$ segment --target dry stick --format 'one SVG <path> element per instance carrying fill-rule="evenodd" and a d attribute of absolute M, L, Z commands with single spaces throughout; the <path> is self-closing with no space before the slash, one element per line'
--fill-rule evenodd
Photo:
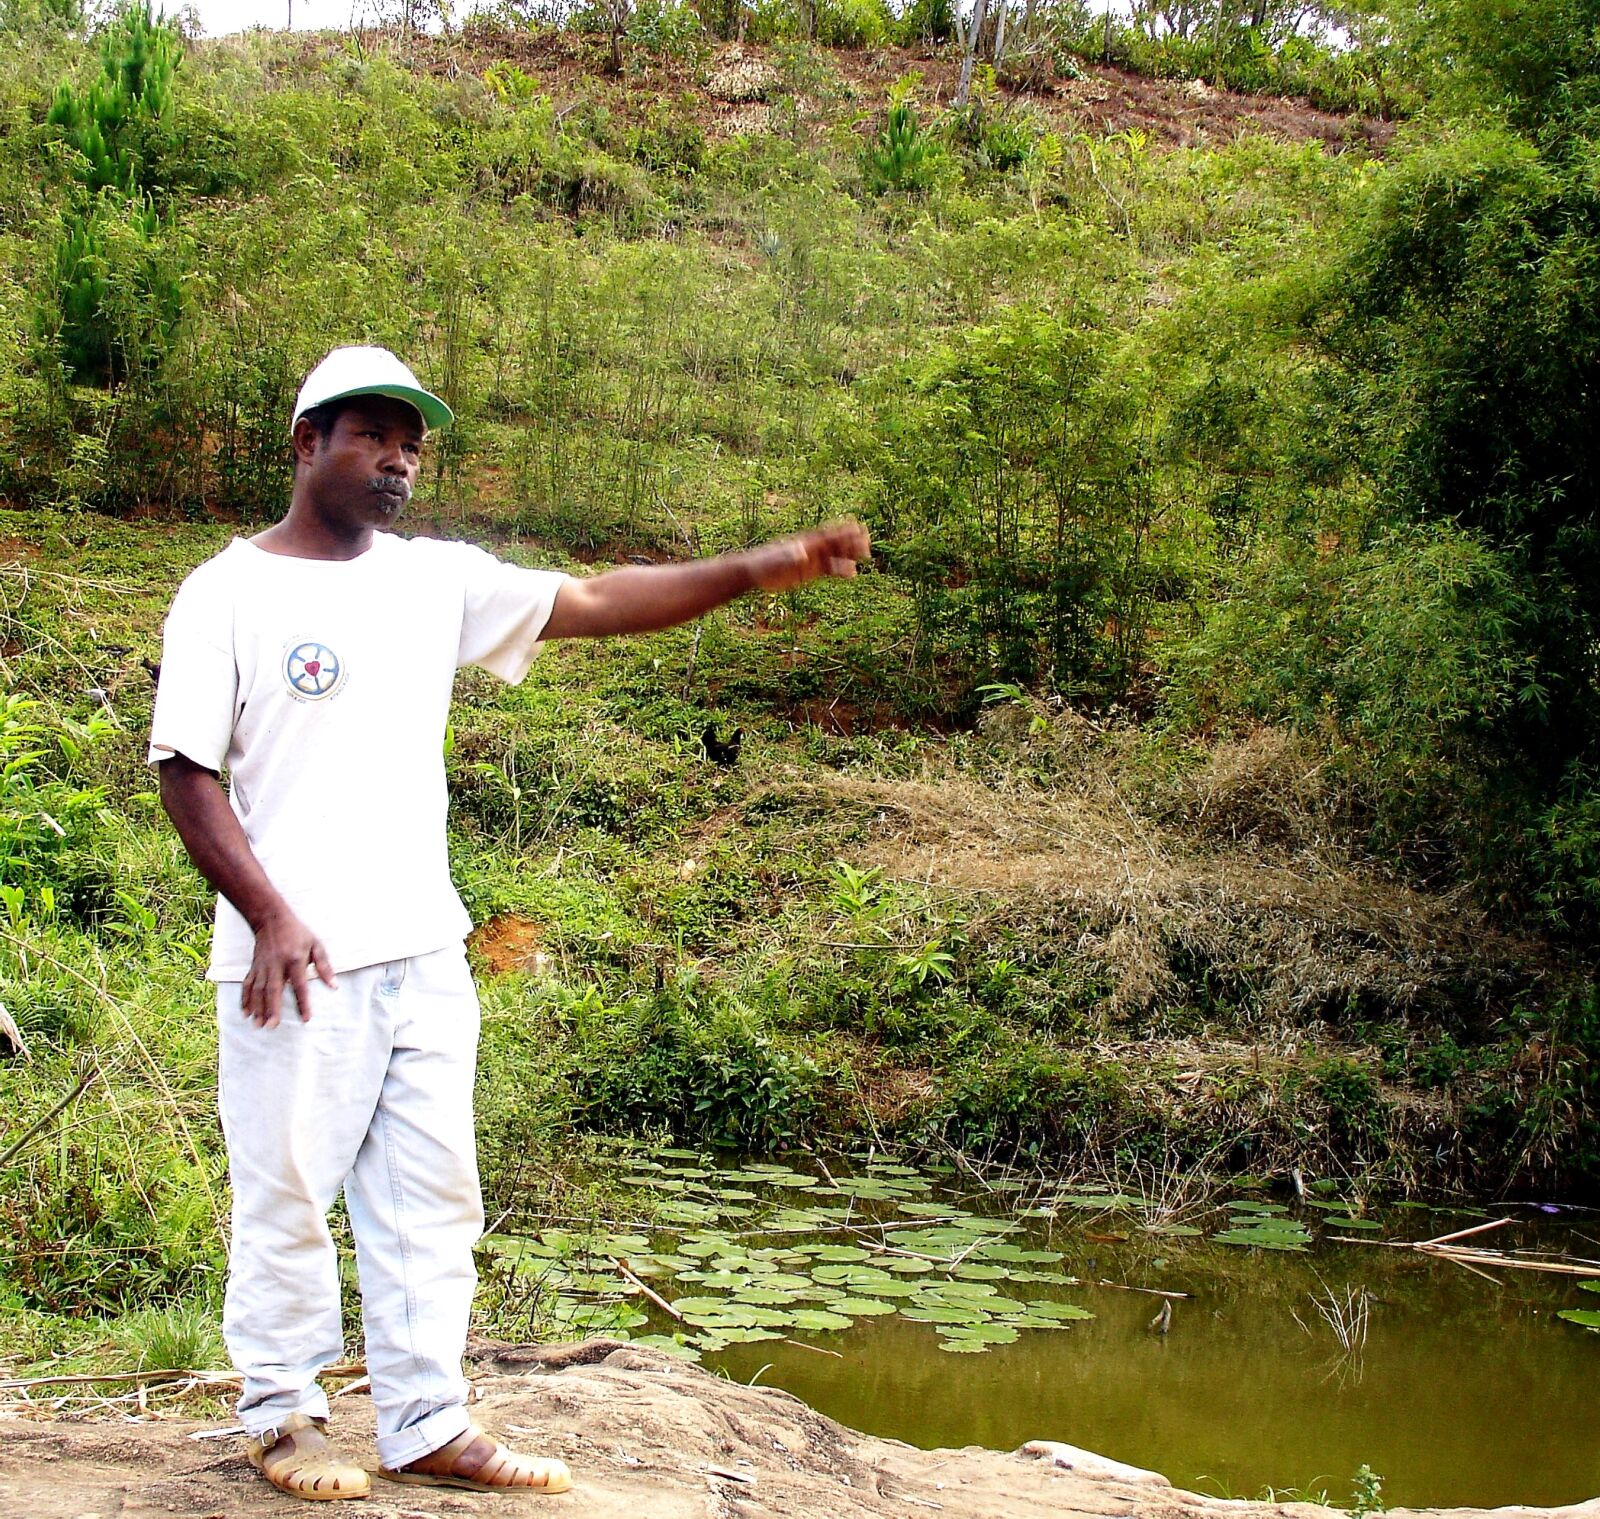
<path fill-rule="evenodd" d="M 1188 1300 L 1189 1294 L 1182 1292 L 1129 1285 L 1102 1279 L 1093 1284 L 1101 1287 L 1153 1295 L 1170 1300 Z"/>
<path fill-rule="evenodd" d="M 188 1379 L 208 1385 L 241 1381 L 238 1373 L 182 1369 L 157 1370 L 151 1369 L 116 1373 L 82 1373 L 15 1379 L 0 1380 L 0 1390 L 24 1390 L 45 1385 L 90 1384 L 129 1381 L 161 1382 Z M 318 1375 L 339 1377 L 364 1376 L 368 1372 L 364 1362 L 353 1362 L 324 1368 Z"/>
<path fill-rule="evenodd" d="M 91 1066 L 79 1080 L 76 1086 L 45 1115 L 30 1127 L 0 1155 L 0 1169 L 5 1166 L 38 1134 L 47 1128 L 54 1120 L 77 1100 L 94 1080 L 98 1072 L 98 1066 Z"/>
<path fill-rule="evenodd" d="M 165 1382 L 190 1379 L 209 1385 L 237 1384 L 242 1380 L 238 1375 L 230 1373 L 210 1373 L 191 1370 L 151 1370 L 120 1373 L 99 1373 L 72 1374 L 0 1381 L 0 1390 L 23 1390 L 44 1385 L 93 1384 L 129 1381 L 139 1382 Z"/>
<path fill-rule="evenodd" d="M 634 1274 L 621 1258 L 610 1258 L 620 1275 L 653 1303 L 679 1322 L 683 1321 L 683 1315 L 674 1305 L 663 1298 Z"/>
<path fill-rule="evenodd" d="M 1503 1288 L 1504 1283 L 1478 1267 L 1462 1260 L 1458 1259 L 1450 1252 L 1441 1252 L 1444 1258 L 1480 1277 L 1498 1287 Z"/>
<path fill-rule="evenodd" d="M 1509 1216 L 1476 1225 L 1441 1236 L 1418 1242 L 1414 1242 L 1415 1248 L 1424 1249 L 1445 1245 L 1454 1241 L 1496 1229 L 1515 1221 Z"/>
<path fill-rule="evenodd" d="M 1505 1268 L 1533 1270 L 1587 1277 L 1600 1277 L 1600 1266 L 1574 1264 L 1563 1262 L 1544 1262 L 1518 1259 L 1498 1252 L 1467 1250 L 1451 1246 L 1431 1246 L 1423 1249 L 1424 1242 L 1394 1241 L 1342 1236 L 1329 1236 L 1330 1241 L 1413 1251 L 1434 1258 Z"/>
<path fill-rule="evenodd" d="M 1481 1251 L 1464 1251 L 1447 1247 L 1427 1250 L 1419 1253 L 1464 1263 L 1468 1262 L 1500 1268 L 1530 1270 L 1600 1279 L 1600 1267 L 1582 1266 L 1559 1262 L 1541 1262 L 1516 1259 L 1497 1252 Z"/>
<path fill-rule="evenodd" d="M 845 1359 L 842 1353 L 785 1337 L 783 1342 L 793 1346 L 840 1359 Z"/>

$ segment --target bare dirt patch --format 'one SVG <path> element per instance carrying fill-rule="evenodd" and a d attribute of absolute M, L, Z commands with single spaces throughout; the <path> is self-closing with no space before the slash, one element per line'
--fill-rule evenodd
<path fill-rule="evenodd" d="M 448 37 L 363 30 L 358 34 L 363 51 L 386 51 L 404 66 L 452 81 L 482 74 L 492 63 L 511 63 L 536 79 L 560 112 L 590 99 L 631 121 L 662 104 L 691 100 L 695 116 L 715 135 L 756 134 L 773 129 L 764 103 L 718 85 L 734 69 L 777 81 L 762 93 L 768 103 L 793 88 L 778 70 L 778 51 L 752 44 L 722 43 L 704 64 L 675 62 L 628 49 L 629 72 L 620 78 L 609 72 L 606 39 L 562 31 L 503 28 L 477 23 Z M 1032 100 L 1056 129 L 1102 135 L 1139 131 L 1158 147 L 1218 146 L 1251 131 L 1289 142 L 1319 141 L 1333 148 L 1381 149 L 1393 135 L 1393 123 L 1319 110 L 1302 98 L 1237 94 L 1197 80 L 1153 79 L 1105 66 L 1083 64 L 1079 79 L 1058 78 L 1047 71 L 1026 77 L 1002 76 L 999 97 L 1009 103 Z M 922 98 L 932 107 L 944 107 L 955 93 L 960 62 L 953 52 L 888 47 L 869 50 L 821 50 L 848 96 L 881 102 L 892 83 L 914 69 L 923 75 Z M 294 50 L 275 66 L 279 73 L 297 72 L 348 56 L 349 39 L 341 33 L 298 34 Z M 231 38 L 207 46 L 236 48 Z"/>
<path fill-rule="evenodd" d="M 508 1351 L 497 1360 L 513 1369 L 478 1376 L 478 1420 L 502 1437 L 567 1460 L 575 1474 L 575 1489 L 566 1497 L 514 1503 L 443 1490 L 375 1485 L 372 1499 L 353 1512 L 370 1519 L 513 1511 L 601 1519 L 898 1519 L 931 1514 L 962 1519 L 1331 1519 L 1335 1512 L 1312 1505 L 1223 1501 L 1175 1490 L 1162 1479 L 1061 1445 L 1026 1454 L 978 1449 L 924 1451 L 851 1432 L 780 1390 L 734 1384 L 655 1352 L 600 1341 L 553 1358 L 570 1364 L 551 1372 L 540 1350 Z M 196 1440 L 206 1427 L 178 1418 L 131 1423 L 14 1418 L 0 1427 L 0 1513 L 39 1519 L 150 1519 L 241 1519 L 297 1511 L 297 1505 L 271 1490 L 249 1467 L 238 1438 Z M 370 1408 L 359 1398 L 335 1402 L 334 1433 L 345 1448 L 373 1466 Z M 1600 1500 L 1563 1509 L 1500 1509 L 1501 1519 L 1600 1519 Z"/>
<path fill-rule="evenodd" d="M 471 935 L 469 942 L 493 975 L 515 971 L 537 973 L 547 968 L 548 958 L 544 949 L 545 931 L 539 923 L 515 913 L 506 913 L 488 920 Z"/>

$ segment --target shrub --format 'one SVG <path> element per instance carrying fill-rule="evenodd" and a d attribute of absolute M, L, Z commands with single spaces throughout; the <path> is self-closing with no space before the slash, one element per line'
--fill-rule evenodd
<path fill-rule="evenodd" d="M 711 54 L 712 44 L 700 15 L 692 5 L 666 0 L 644 0 L 634 12 L 627 29 L 627 39 L 634 47 L 682 63 L 698 63 Z"/>
<path fill-rule="evenodd" d="M 916 368 L 879 452 L 875 501 L 883 558 L 915 587 L 922 658 L 943 661 L 967 708 L 983 682 L 1051 683 L 1062 695 L 1101 705 L 1125 697 L 1138 673 L 1157 595 L 1181 587 L 1192 550 L 1183 514 L 1157 508 L 1153 462 L 1138 432 L 1137 397 L 1125 374 L 1106 368 L 1112 340 L 1086 301 L 1063 317 L 1018 308 L 994 326 L 971 327 Z"/>
<path fill-rule="evenodd" d="M 1306 733 L 1333 730 L 1380 820 L 1394 835 L 1479 797 L 1493 763 L 1485 742 L 1508 715 L 1542 700 L 1535 669 L 1520 641 L 1531 607 L 1505 559 L 1474 534 L 1442 523 L 1383 531 L 1369 546 L 1353 551 L 1284 539 L 1263 543 L 1229 593 L 1209 607 L 1197 635 L 1165 650 L 1171 713 L 1192 724 L 1236 714 L 1293 723 Z"/>
<path fill-rule="evenodd" d="M 573 1009 L 580 1064 L 573 1077 L 575 1101 L 609 1131 L 640 1132 L 664 1124 L 678 1135 L 719 1144 L 762 1149 L 801 1136 L 813 1120 L 822 1074 L 813 1060 L 772 1037 L 754 1011 L 690 978 L 681 978 L 653 995 L 611 1009 L 598 1000 L 579 1000 Z"/>
<path fill-rule="evenodd" d="M 827 47 L 858 49 L 881 47 L 889 43 L 895 22 L 882 0 L 815 0 L 815 36 L 817 41 Z"/>

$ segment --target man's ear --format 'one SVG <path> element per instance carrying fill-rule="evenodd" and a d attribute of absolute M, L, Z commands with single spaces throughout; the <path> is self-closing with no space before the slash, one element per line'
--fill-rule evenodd
<path fill-rule="evenodd" d="M 296 464 L 312 462 L 320 437 L 317 428 L 306 417 L 302 417 L 295 422 L 292 432 L 293 453 Z"/>

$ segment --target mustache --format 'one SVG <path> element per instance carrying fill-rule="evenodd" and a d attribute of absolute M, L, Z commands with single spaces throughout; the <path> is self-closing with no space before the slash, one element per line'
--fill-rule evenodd
<path fill-rule="evenodd" d="M 369 488 L 375 492 L 399 493 L 403 503 L 408 503 L 413 493 L 411 484 L 405 477 L 377 476 L 369 479 Z"/>

